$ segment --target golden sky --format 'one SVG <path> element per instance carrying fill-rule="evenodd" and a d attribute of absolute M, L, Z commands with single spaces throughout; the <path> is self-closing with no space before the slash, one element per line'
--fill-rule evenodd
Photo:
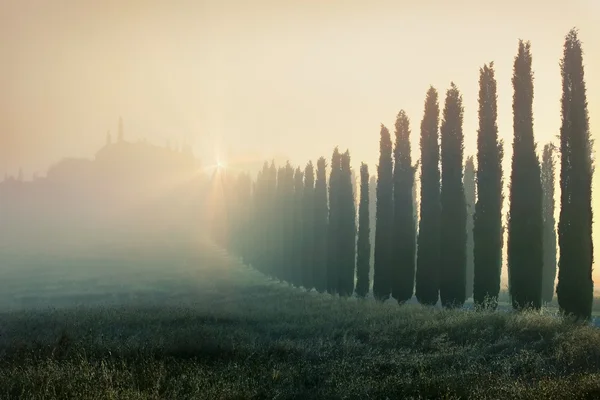
<path fill-rule="evenodd" d="M 426 90 L 431 83 L 443 94 L 453 80 L 464 94 L 466 154 L 474 154 L 476 148 L 478 69 L 484 63 L 494 60 L 497 72 L 499 104 L 499 130 L 506 143 L 505 173 L 508 178 L 512 129 L 512 65 L 519 37 L 531 41 L 535 74 L 535 134 L 540 146 L 557 136 L 560 125 L 560 82 L 559 64 L 564 36 L 572 26 L 578 26 L 584 47 L 592 137 L 600 128 L 600 0 L 571 0 L 568 7 L 556 0 L 505 0 L 492 3 L 475 0 L 372 1 L 342 0 L 258 0 L 164 1 L 142 0 L 5 0 L 0 5 L 0 173 L 15 173 L 21 165 L 27 177 L 44 170 L 63 155 L 90 157 L 103 144 L 108 128 L 115 134 L 118 116 L 124 116 L 126 137 L 134 139 L 144 137 L 156 143 L 180 143 L 184 138 L 194 144 L 196 154 L 206 160 L 214 160 L 216 151 L 260 157 L 286 156 L 295 164 L 329 154 L 335 145 L 350 148 L 355 168 L 364 160 L 375 170 L 380 122 L 392 128 L 396 114 L 403 107 L 412 119 L 414 158 L 418 158 L 418 132 Z M 599 197 L 595 196 L 596 215 L 600 213 Z M 600 188 L 599 174 L 595 174 L 595 188 Z"/>

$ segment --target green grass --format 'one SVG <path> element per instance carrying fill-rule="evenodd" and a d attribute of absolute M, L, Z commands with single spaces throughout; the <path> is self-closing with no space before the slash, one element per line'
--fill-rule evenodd
<path fill-rule="evenodd" d="M 116 248 L 97 253 L 86 252 L 63 255 L 3 255 L 0 279 L 0 303 L 5 307 L 0 316 L 0 398 L 31 399 L 268 399 L 383 399 L 387 398 L 566 399 L 598 398 L 600 394 L 600 331 L 589 326 L 575 325 L 546 315 L 452 311 L 338 298 L 295 289 L 270 281 L 212 247 L 201 243 L 159 245 L 155 243 L 128 248 Z"/>

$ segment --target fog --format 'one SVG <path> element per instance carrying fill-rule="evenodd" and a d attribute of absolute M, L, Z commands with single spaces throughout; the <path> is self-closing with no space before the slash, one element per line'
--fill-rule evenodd
<path fill-rule="evenodd" d="M 539 153 L 544 143 L 556 140 L 560 125 L 560 82 L 559 65 L 564 35 L 577 25 L 584 48 L 591 131 L 594 138 L 600 121 L 600 4 L 595 0 L 573 0 L 566 9 L 563 2 L 509 0 L 491 5 L 472 0 L 454 1 L 299 1 L 154 1 L 26 0 L 0 3 L 0 176 L 7 176 L 0 186 L 0 242 L 5 250 L 68 246 L 175 230 L 205 228 L 211 187 L 211 167 L 221 161 L 234 171 L 256 171 L 265 159 L 302 165 L 321 156 L 329 157 L 334 146 L 350 150 L 355 171 L 362 160 L 376 170 L 380 122 L 392 127 L 395 116 L 403 107 L 411 118 L 413 157 L 419 159 L 418 136 L 426 89 L 433 84 L 442 94 L 453 80 L 463 93 L 465 108 L 465 155 L 476 154 L 478 67 L 493 60 L 497 70 L 500 134 L 505 143 L 504 183 L 508 189 L 512 138 L 512 64 L 519 38 L 532 41 L 535 76 L 535 132 Z M 123 117 L 123 141 L 119 141 L 119 117 Z M 600 199 L 595 189 L 594 207 L 600 213 Z M 596 173 L 594 189 L 600 188 L 600 177 Z"/>

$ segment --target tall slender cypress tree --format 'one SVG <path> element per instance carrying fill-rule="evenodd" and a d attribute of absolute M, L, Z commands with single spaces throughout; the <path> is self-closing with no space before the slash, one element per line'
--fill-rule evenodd
<path fill-rule="evenodd" d="M 544 268 L 542 286 L 542 300 L 547 303 L 552 301 L 554 295 L 557 263 L 556 240 L 555 201 L 555 163 L 554 154 L 555 146 L 550 143 L 544 146 L 543 157 L 541 171 L 541 177 L 543 193 L 543 217 L 544 231 L 543 235 L 544 245 L 544 258 L 543 262 Z"/>
<path fill-rule="evenodd" d="M 374 272 L 373 293 L 375 298 L 379 301 L 384 301 L 388 299 L 391 293 L 392 263 L 393 211 L 393 176 L 392 143 L 390 134 L 388 129 L 382 123 L 380 134 L 380 155 L 378 169 L 377 193 L 376 208 L 376 224 L 374 256 Z"/>
<path fill-rule="evenodd" d="M 413 193 L 415 169 L 412 164 L 410 137 L 410 121 L 405 111 L 401 110 L 397 116 L 395 127 L 394 172 L 394 190 L 393 194 L 394 204 L 394 223 L 392 277 L 392 295 L 400 304 L 412 299 L 414 289 L 416 241 L 415 232 L 415 223 L 413 209 Z"/>
<path fill-rule="evenodd" d="M 561 61 L 561 68 L 563 89 L 562 102 L 562 124 L 560 134 L 561 168 L 561 207 L 558 230 L 560 252 L 557 295 L 560 308 L 563 313 L 581 319 L 590 319 L 592 310 L 593 294 L 592 265 L 593 261 L 592 220 L 592 186 L 593 166 L 586 92 L 583 63 L 583 53 L 577 30 L 573 28 L 565 38 L 563 57 Z"/>
<path fill-rule="evenodd" d="M 520 40 L 514 63 L 513 81 L 514 92 L 513 101 L 514 129 L 513 150 L 510 193 L 510 208 L 508 222 L 508 266 L 510 273 L 510 293 L 514 309 L 541 308 L 541 300 L 543 261 L 542 191 L 540 177 L 540 167 L 536 152 L 533 128 L 533 99 L 534 93 L 531 50 L 530 43 Z"/>
<path fill-rule="evenodd" d="M 477 201 L 475 209 L 473 234 L 474 238 L 474 301 L 477 308 L 496 308 L 500 289 L 503 234 L 502 223 L 503 183 L 502 174 L 503 142 L 498 138 L 497 115 L 497 93 L 494 67 L 493 62 L 488 65 L 484 65 L 480 70 L 479 88 L 479 125 L 477 141 L 478 148 L 477 159 L 478 168 L 477 173 Z"/>
<path fill-rule="evenodd" d="M 315 233 L 314 229 L 315 225 L 315 206 L 314 199 L 315 195 L 314 168 L 310 160 L 305 168 L 304 173 L 303 201 L 302 212 L 303 230 L 304 234 L 302 237 L 302 257 L 303 261 L 302 272 L 302 285 L 306 290 L 310 290 L 315 286 L 313 267 L 315 260 L 314 237 Z"/>
<path fill-rule="evenodd" d="M 339 197 L 340 191 L 341 155 L 337 146 L 333 152 L 332 156 L 329 187 L 329 213 L 328 236 L 328 262 L 327 291 L 331 294 L 337 293 L 340 259 L 338 238 L 340 234 L 340 201 Z"/>
<path fill-rule="evenodd" d="M 369 278 L 370 282 L 373 282 L 374 270 L 374 251 L 375 243 L 376 221 L 376 213 L 377 191 L 377 179 L 376 174 L 371 174 L 369 182 L 369 209 L 370 231 L 370 242 L 371 246 L 370 259 L 370 263 L 371 267 L 369 273 Z"/>
<path fill-rule="evenodd" d="M 313 272 L 314 286 L 317 291 L 321 293 L 325 292 L 327 288 L 328 268 L 328 216 L 329 212 L 327 191 L 326 160 L 324 157 L 320 157 L 317 162 L 317 166 L 314 197 L 314 251 Z"/>
<path fill-rule="evenodd" d="M 357 244 L 356 274 L 357 278 L 356 287 L 356 292 L 359 297 L 365 297 L 369 290 L 369 278 L 371 253 L 370 230 L 369 199 L 370 195 L 369 188 L 369 173 L 367 164 L 361 163 L 360 172 L 361 181 L 360 186 L 359 221 Z"/>
<path fill-rule="evenodd" d="M 294 173 L 294 190 L 293 213 L 293 231 L 291 239 L 292 258 L 290 262 L 294 269 L 293 280 L 293 284 L 298 287 L 303 286 L 304 276 L 303 242 L 304 228 L 303 224 L 304 175 L 303 171 L 298 166 Z"/>
<path fill-rule="evenodd" d="M 431 87 L 427 93 L 424 110 L 424 116 L 421 123 L 421 137 L 420 141 L 421 149 L 421 206 L 417 256 L 416 285 L 416 297 L 421 304 L 428 305 L 434 305 L 438 302 L 440 277 L 440 219 L 441 215 L 440 192 L 439 147 L 439 111 L 438 94 L 435 88 Z"/>
<path fill-rule="evenodd" d="M 294 169 L 288 161 L 282 169 L 282 191 L 281 202 L 282 210 L 281 214 L 282 222 L 282 241 L 280 259 L 280 267 L 284 272 L 282 277 L 288 284 L 292 285 L 295 280 L 295 265 L 294 261 L 295 257 L 294 234 L 295 203 L 294 194 Z"/>
<path fill-rule="evenodd" d="M 447 92 L 441 127 L 441 157 L 442 173 L 441 196 L 441 270 L 440 293 L 441 300 L 444 307 L 462 307 L 465 301 L 466 289 L 466 247 L 467 243 L 466 228 L 466 203 L 463 182 L 463 152 L 464 146 L 462 97 L 456 85 L 452 82 L 451 87 Z"/>
<path fill-rule="evenodd" d="M 473 156 L 469 156 L 466 160 L 463 180 L 464 184 L 467 215 L 467 222 L 466 226 L 467 240 L 466 269 L 466 298 L 471 298 L 473 294 L 474 264 L 473 222 L 476 200 L 476 193 L 475 170 Z"/>
<path fill-rule="evenodd" d="M 350 296 L 354 291 L 356 248 L 356 221 L 355 198 L 353 190 L 352 177 L 352 171 L 350 165 L 350 154 L 348 150 L 341 155 L 339 181 L 338 185 L 339 223 L 339 233 L 337 237 L 338 267 L 338 277 L 337 292 L 342 296 Z"/>

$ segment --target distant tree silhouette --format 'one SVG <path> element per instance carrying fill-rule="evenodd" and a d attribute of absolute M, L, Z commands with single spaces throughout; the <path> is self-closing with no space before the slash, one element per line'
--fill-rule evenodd
<path fill-rule="evenodd" d="M 529 42 L 519 41 L 518 53 L 514 62 L 513 82 L 514 90 L 513 102 L 514 128 L 513 150 L 510 193 L 510 206 L 508 222 L 508 266 L 510 273 L 510 293 L 514 309 L 532 308 L 541 309 L 541 299 L 543 264 L 543 238 L 542 193 L 539 161 L 537 157 L 533 129 L 533 101 L 534 89 L 533 84 L 532 59 Z"/>
<path fill-rule="evenodd" d="M 380 154 L 378 167 L 376 211 L 376 225 L 374 255 L 374 271 L 373 294 L 378 301 L 384 301 L 388 299 L 391 293 L 392 287 L 391 278 L 392 280 L 393 228 L 393 176 L 392 143 L 389 131 L 382 123 L 380 135 Z"/>
<path fill-rule="evenodd" d="M 337 293 L 338 279 L 340 273 L 339 235 L 341 234 L 340 219 L 340 186 L 341 164 L 341 155 L 337 146 L 332 155 L 329 188 L 328 250 L 327 255 L 328 260 L 327 273 L 327 289 L 328 293 L 333 294 Z"/>
<path fill-rule="evenodd" d="M 376 221 L 377 180 L 376 174 L 371 174 L 369 182 L 369 210 L 370 232 L 370 242 L 371 246 L 370 259 L 370 265 L 369 278 L 370 282 L 373 282 L 374 267 L 374 247 L 375 243 Z"/>
<path fill-rule="evenodd" d="M 313 273 L 315 289 L 321 293 L 327 291 L 328 271 L 328 240 L 329 236 L 328 231 L 329 227 L 328 220 L 329 209 L 328 204 L 326 168 L 326 159 L 322 157 L 317 160 L 317 166 L 315 186 L 314 199 L 314 250 Z"/>
<path fill-rule="evenodd" d="M 357 274 L 356 292 L 359 297 L 365 297 L 369 290 L 370 285 L 369 280 L 371 252 L 370 231 L 370 217 L 369 202 L 370 198 L 369 183 L 369 173 L 367 164 L 361 163 L 360 172 L 361 181 L 360 190 L 359 215 L 359 223 L 357 243 L 356 276 Z"/>
<path fill-rule="evenodd" d="M 413 205 L 413 193 L 415 169 L 412 165 L 410 135 L 410 121 L 405 111 L 401 110 L 397 116 L 395 128 L 394 170 L 393 174 L 394 184 L 393 196 L 394 202 L 393 251 L 392 274 L 392 295 L 400 304 L 412 299 L 414 289 L 416 240 L 415 233 L 415 225 Z"/>
<path fill-rule="evenodd" d="M 592 219 L 592 178 L 593 174 L 592 145 L 590 137 L 589 121 L 583 63 L 583 53 L 577 30 L 573 29 L 566 35 L 561 68 L 563 90 L 561 115 L 562 120 L 560 135 L 561 169 L 561 207 L 558 228 L 560 254 L 557 290 L 558 303 L 562 312 L 577 318 L 586 320 L 591 317 L 593 296 L 592 266 L 593 262 Z"/>
<path fill-rule="evenodd" d="M 315 249 L 314 238 L 316 234 L 315 229 L 315 178 L 313 165 L 310 160 L 304 169 L 304 178 L 302 214 L 303 225 L 302 248 L 302 274 L 303 280 L 302 284 L 306 290 L 310 290 L 315 286 L 314 277 Z"/>
<path fill-rule="evenodd" d="M 478 167 L 477 174 L 477 200 L 475 212 L 473 233 L 474 239 L 474 301 L 477 308 L 486 307 L 496 309 L 500 285 L 502 250 L 502 209 L 503 197 L 502 190 L 503 184 L 502 175 L 503 143 L 498 138 L 497 115 L 497 104 L 496 83 L 493 62 L 480 68 L 479 91 L 479 125 L 477 143 L 478 147 L 477 160 Z"/>
<path fill-rule="evenodd" d="M 292 255 L 290 262 L 293 266 L 294 271 L 293 276 L 293 284 L 298 287 L 303 286 L 304 280 L 304 251 L 303 246 L 304 224 L 303 220 L 304 208 L 304 172 L 298 167 L 297 167 L 294 174 L 294 185 L 293 216 L 293 233 L 290 242 L 292 249 Z"/>
<path fill-rule="evenodd" d="M 541 171 L 541 178 L 543 193 L 543 225 L 544 255 L 543 264 L 544 268 L 542 286 L 542 298 L 543 302 L 551 302 L 554 296 L 557 265 L 557 259 L 556 248 L 557 242 L 555 212 L 555 163 L 554 154 L 555 146 L 550 143 L 544 146 Z"/>
<path fill-rule="evenodd" d="M 348 150 L 341 155 L 341 164 L 338 187 L 339 224 L 338 222 L 339 231 L 337 238 L 338 270 L 338 277 L 337 292 L 342 296 L 349 296 L 353 294 L 354 290 L 355 273 L 356 251 L 356 221 L 355 198 L 353 190 L 352 177 L 352 171 L 350 165 L 350 154 Z"/>
<path fill-rule="evenodd" d="M 110 133 L 110 131 L 108 131 L 106 135 L 106 141 L 105 145 L 108 146 L 112 144 L 112 137 Z"/>
<path fill-rule="evenodd" d="M 466 298 L 466 249 L 467 243 L 466 220 L 466 202 L 463 181 L 463 153 L 464 145 L 462 96 L 454 83 L 452 83 L 446 94 L 445 106 L 440 130 L 441 134 L 441 164 L 442 168 L 441 189 L 441 268 L 440 297 L 444 307 L 462 307 Z"/>
<path fill-rule="evenodd" d="M 474 264 L 473 221 L 475 211 L 476 197 L 476 189 L 475 170 L 473 157 L 469 156 L 466 160 L 463 180 L 464 184 L 467 214 L 466 227 L 467 240 L 466 263 L 466 298 L 471 298 L 473 294 Z"/>
<path fill-rule="evenodd" d="M 282 202 L 282 226 L 283 230 L 280 263 L 281 267 L 285 271 L 283 279 L 290 284 L 294 284 L 295 278 L 295 254 L 294 229 L 295 209 L 294 186 L 294 169 L 288 161 L 283 169 L 283 183 L 282 187 L 283 191 L 281 200 Z"/>
<path fill-rule="evenodd" d="M 438 93 L 435 88 L 430 87 L 426 96 L 424 111 L 424 116 L 421 123 L 421 137 L 420 141 L 421 149 L 421 206 L 417 256 L 416 285 L 416 297 L 421 304 L 428 305 L 435 305 L 438 300 L 440 277 L 440 219 L 441 215 L 440 194 L 439 147 L 438 137 L 439 115 Z"/>

